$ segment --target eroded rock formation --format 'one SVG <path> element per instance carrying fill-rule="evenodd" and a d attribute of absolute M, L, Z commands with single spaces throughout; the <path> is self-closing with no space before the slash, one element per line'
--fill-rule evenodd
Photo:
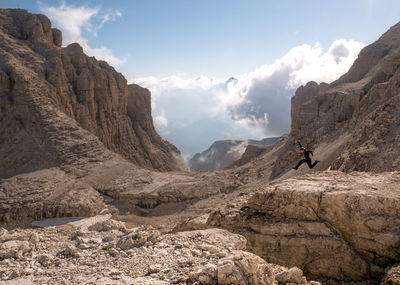
<path fill-rule="evenodd" d="M 400 182 L 400 173 L 396 172 L 377 175 L 362 173 L 345 174 L 341 172 L 321 172 L 321 173 L 289 179 L 266 186 L 248 199 L 244 199 L 233 207 L 228 207 L 223 210 L 212 213 L 208 219 L 207 224 L 213 227 L 221 227 L 243 235 L 247 238 L 249 249 L 269 262 L 292 266 L 296 265 L 311 278 L 333 282 L 346 281 L 360 281 L 375 280 L 381 276 L 386 268 L 400 260 L 400 202 L 399 188 Z"/>
<path fill-rule="evenodd" d="M 59 151 L 51 151 L 62 140 L 75 147 L 69 149 L 68 157 L 80 151 L 92 152 L 94 147 L 100 148 L 104 146 L 140 166 L 157 170 L 184 170 L 184 164 L 178 150 L 159 136 L 154 129 L 151 115 L 150 92 L 136 85 L 128 86 L 125 78 L 106 63 L 87 56 L 78 44 L 72 44 L 65 48 L 61 48 L 61 31 L 52 28 L 49 20 L 43 15 L 34 15 L 23 10 L 1 9 L 0 44 L 1 59 L 0 66 L 0 103 L 1 117 L 0 152 L 1 158 L 0 177 L 9 177 L 18 173 L 30 171 L 61 163 L 70 163 L 61 157 Z M 72 126 L 59 126 L 57 121 L 65 121 L 67 116 L 77 130 L 81 128 L 86 131 L 88 137 L 80 144 L 73 142 L 74 136 L 66 134 L 66 131 L 72 132 Z M 97 138 L 101 142 L 89 143 Z M 94 134 L 96 138 L 88 138 Z"/>

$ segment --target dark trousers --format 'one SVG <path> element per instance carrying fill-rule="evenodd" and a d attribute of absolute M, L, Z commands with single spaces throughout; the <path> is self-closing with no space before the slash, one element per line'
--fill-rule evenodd
<path fill-rule="evenodd" d="M 307 163 L 310 169 L 311 169 L 316 166 L 318 162 L 316 161 L 313 163 L 311 163 L 311 159 L 302 159 L 304 160 L 300 160 L 298 164 L 296 165 L 295 169 L 297 170 L 300 165 L 304 164 L 302 163 Z"/>

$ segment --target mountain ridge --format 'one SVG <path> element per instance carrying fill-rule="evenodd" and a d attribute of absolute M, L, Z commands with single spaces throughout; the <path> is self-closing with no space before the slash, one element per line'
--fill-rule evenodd
<path fill-rule="evenodd" d="M 254 140 L 250 139 L 246 140 L 220 140 L 216 141 L 206 150 L 200 153 L 196 153 L 188 162 L 190 170 L 193 171 L 207 171 L 220 170 L 230 166 L 233 163 L 241 157 L 248 145 L 269 145 L 275 142 L 278 139 L 273 137 L 271 138 L 265 138 L 261 140 Z"/>

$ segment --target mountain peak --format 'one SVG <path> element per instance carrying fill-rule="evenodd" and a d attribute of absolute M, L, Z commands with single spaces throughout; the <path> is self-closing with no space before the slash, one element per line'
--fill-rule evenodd
<path fill-rule="evenodd" d="M 393 26 L 386 32 L 377 40 L 373 43 L 367 46 L 361 50 L 358 57 L 353 64 L 347 73 L 342 76 L 336 81 L 332 83 L 333 87 L 343 83 L 352 83 L 360 80 L 367 76 L 373 77 L 378 72 L 384 58 L 391 55 L 395 53 L 399 50 L 400 46 L 400 22 Z"/>

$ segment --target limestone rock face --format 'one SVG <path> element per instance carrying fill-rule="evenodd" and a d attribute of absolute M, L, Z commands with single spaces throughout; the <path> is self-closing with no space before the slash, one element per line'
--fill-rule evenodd
<path fill-rule="evenodd" d="M 81 47 L 76 43 L 61 49 L 62 36 L 59 30 L 52 29 L 49 19 L 42 15 L 33 15 L 24 10 L 0 9 L 0 46 L 1 50 L 0 71 L 0 122 L 1 126 L 0 143 L 0 177 L 7 177 L 24 172 L 65 163 L 63 159 L 59 160 L 60 152 L 54 153 L 45 144 L 53 137 L 55 141 L 51 143 L 55 148 L 56 140 L 66 140 L 65 144 L 71 144 L 74 136 L 68 136 L 66 131 L 73 131 L 57 125 L 58 121 L 70 120 L 77 132 L 86 130 L 88 135 L 94 135 L 101 143 L 95 143 L 97 148 L 105 147 L 140 166 L 163 171 L 170 170 L 179 170 L 184 168 L 183 160 L 175 147 L 160 138 L 154 128 L 151 115 L 150 95 L 148 91 L 137 86 L 128 87 L 126 79 L 106 63 L 85 55 Z M 94 149 L 93 138 L 84 138 L 81 144 L 82 151 L 90 152 Z M 52 133 L 51 137 L 47 134 L 45 124 Z"/>
<path fill-rule="evenodd" d="M 379 279 L 386 267 L 400 261 L 399 243 L 400 239 L 400 211 L 399 194 L 400 176 L 398 172 L 373 175 L 366 173 L 354 173 L 350 175 L 339 172 L 322 173 L 284 180 L 272 184 L 235 207 L 228 207 L 224 210 L 212 213 L 206 223 L 211 227 L 221 227 L 242 234 L 248 239 L 247 248 L 270 262 L 288 266 L 297 266 L 310 278 L 328 281 L 362 281 Z"/>
<path fill-rule="evenodd" d="M 138 147 L 133 151 L 127 147 L 121 141 L 121 146 L 126 148 L 126 153 L 133 154 L 136 156 L 131 160 L 138 161 L 138 165 L 149 166 L 155 169 L 166 170 L 186 170 L 187 168 L 186 164 L 180 154 L 179 150 L 173 145 L 167 141 L 162 139 L 157 133 L 154 128 L 153 121 L 151 115 L 151 96 L 149 90 L 141 87 L 135 84 L 130 84 L 128 87 L 128 91 L 127 114 L 130 119 L 134 131 L 133 134 L 137 137 L 135 140 L 140 147 Z"/>
<path fill-rule="evenodd" d="M 360 54 L 349 71 L 332 84 L 337 85 L 342 83 L 346 83 L 357 82 L 365 77 L 372 76 L 382 71 L 379 67 L 380 63 L 386 60 L 387 56 L 397 52 L 400 45 L 400 23 L 398 23 L 392 27 L 385 33 L 375 42 L 361 50 Z"/>
<path fill-rule="evenodd" d="M 62 36 L 60 31 L 57 29 L 52 29 L 50 21 L 46 16 L 42 15 L 34 15 L 29 13 L 25 10 L 19 9 L 8 9 L 6 10 L 2 9 L 2 13 L 1 17 L 2 21 L 2 26 L 7 29 L 9 34 L 14 37 L 20 39 L 29 41 L 36 44 L 45 44 L 50 46 L 54 45 L 58 47 L 61 47 Z"/>

